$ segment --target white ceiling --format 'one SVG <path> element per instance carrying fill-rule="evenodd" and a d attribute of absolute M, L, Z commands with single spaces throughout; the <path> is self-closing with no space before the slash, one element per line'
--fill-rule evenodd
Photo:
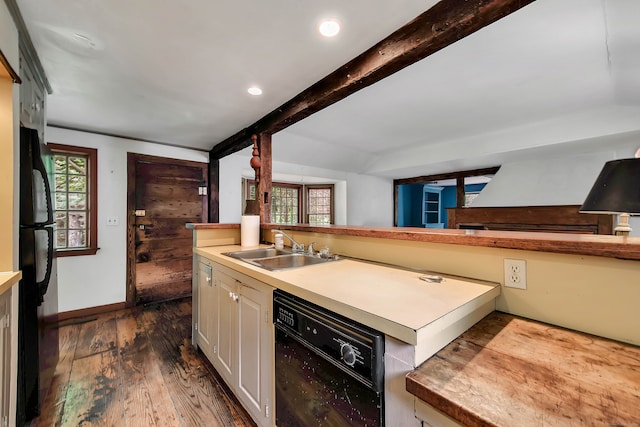
<path fill-rule="evenodd" d="M 323 168 L 398 178 L 490 166 L 535 153 L 547 154 L 561 145 L 588 147 L 580 140 L 640 131 L 640 0 L 538 0 L 519 11 L 408 68 L 274 135 L 274 160 Z M 203 0 L 163 3 L 160 8 L 153 0 L 124 1 L 64 0 L 52 2 L 17 0 L 54 92 L 48 97 L 48 119 L 51 124 L 207 150 L 268 113 L 432 6 L 437 1 L 401 0 L 377 2 L 374 8 L 368 0 L 305 2 L 294 0 L 219 2 Z M 324 16 L 338 16 L 344 30 L 336 39 L 324 39 L 315 33 L 315 24 Z M 256 83 L 266 92 L 260 98 L 247 95 L 246 88 Z"/>
<path fill-rule="evenodd" d="M 159 2 L 152 0 L 59 0 L 55 1 L 19 0 L 17 2 L 53 90 L 48 99 L 48 122 L 52 124 L 207 150 L 262 117 L 428 9 L 436 0 L 398 0 L 379 2 L 372 8 L 370 0 L 325 0 L 321 1 L 277 0 L 212 1 L 200 0 Z M 343 23 L 343 31 L 336 38 L 326 39 L 315 31 L 319 21 L 326 17 L 335 17 Z M 252 85 L 263 87 L 264 94 L 258 98 L 247 94 L 247 88 Z"/>

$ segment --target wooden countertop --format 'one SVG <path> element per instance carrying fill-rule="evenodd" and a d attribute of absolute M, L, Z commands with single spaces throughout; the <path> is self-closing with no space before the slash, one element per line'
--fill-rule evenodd
<path fill-rule="evenodd" d="M 242 249 L 238 246 L 213 246 L 215 247 L 194 248 L 194 252 L 218 263 L 255 278 L 272 286 L 293 294 L 364 324 L 414 346 L 419 344 L 425 333 L 425 328 L 437 321 L 455 313 L 459 308 L 491 303 L 500 293 L 500 285 L 496 283 L 443 275 L 444 279 L 441 283 L 429 283 L 418 278 L 427 272 L 418 272 L 347 259 L 317 265 L 281 271 L 270 271 L 221 254 Z"/>
<path fill-rule="evenodd" d="M 0 295 L 4 294 L 7 291 L 13 286 L 21 279 L 22 275 L 21 271 L 15 272 L 8 271 L 10 272 L 0 272 Z"/>
<path fill-rule="evenodd" d="M 406 385 L 408 391 L 460 423 L 470 426 L 640 426 L 640 347 L 625 344 L 494 311 L 407 376 Z"/>

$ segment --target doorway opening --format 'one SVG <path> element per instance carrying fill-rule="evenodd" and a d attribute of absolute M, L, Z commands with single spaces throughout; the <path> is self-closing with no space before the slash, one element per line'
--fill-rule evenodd
<path fill-rule="evenodd" d="M 474 200 L 499 169 L 499 167 L 491 168 L 394 180 L 394 201 L 395 206 L 394 225 L 400 227 L 448 228 L 447 208 L 466 207 L 471 206 Z"/>
<path fill-rule="evenodd" d="M 201 189 L 207 186 L 208 172 L 208 164 L 204 163 L 137 154 L 128 153 L 127 260 L 127 306 L 158 302 L 191 296 L 192 260 L 192 231 L 186 229 L 186 224 L 206 222 L 208 214 L 208 197 Z"/>

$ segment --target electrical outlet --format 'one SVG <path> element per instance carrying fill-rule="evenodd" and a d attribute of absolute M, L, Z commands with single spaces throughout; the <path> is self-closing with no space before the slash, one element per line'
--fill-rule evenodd
<path fill-rule="evenodd" d="M 526 260 L 504 259 L 505 285 L 507 287 L 522 289 L 526 289 Z"/>
<path fill-rule="evenodd" d="M 112 217 L 107 217 L 107 225 L 110 226 L 115 226 L 119 225 L 119 218 L 116 216 Z"/>

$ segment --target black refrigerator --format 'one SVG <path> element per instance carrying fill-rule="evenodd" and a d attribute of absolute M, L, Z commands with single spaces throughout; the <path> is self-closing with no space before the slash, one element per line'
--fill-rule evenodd
<path fill-rule="evenodd" d="M 40 407 L 58 360 L 58 330 L 51 321 L 57 319 L 58 306 L 57 283 L 54 252 L 54 216 L 50 183 L 53 170 L 53 157 L 47 147 L 41 144 L 37 130 L 20 127 L 20 186 L 19 267 L 23 274 L 19 285 L 17 409 L 16 422 L 18 426 L 27 425 L 29 421 L 40 414 Z"/>

